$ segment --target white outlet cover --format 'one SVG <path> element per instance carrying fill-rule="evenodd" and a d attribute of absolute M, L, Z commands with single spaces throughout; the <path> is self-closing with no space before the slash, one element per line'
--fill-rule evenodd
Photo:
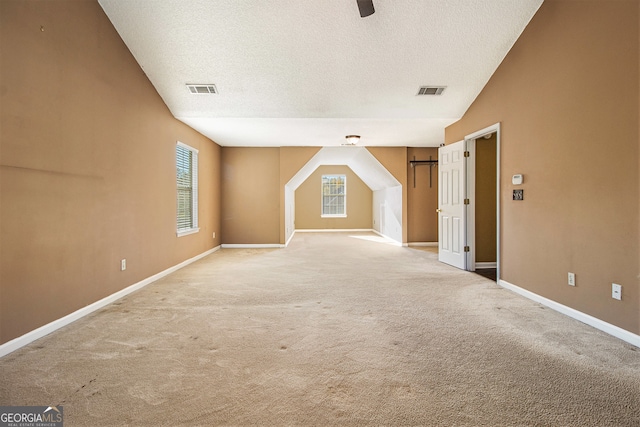
<path fill-rule="evenodd" d="M 622 286 L 618 284 L 614 283 L 612 285 L 612 298 L 616 299 L 617 300 L 621 300 L 622 292 Z"/>
<path fill-rule="evenodd" d="M 575 273 L 568 272 L 568 285 L 572 286 L 576 286 L 576 284 Z"/>

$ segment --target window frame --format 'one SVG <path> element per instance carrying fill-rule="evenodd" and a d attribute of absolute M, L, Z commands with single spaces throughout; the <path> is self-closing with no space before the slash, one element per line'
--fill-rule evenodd
<path fill-rule="evenodd" d="M 177 140 L 175 151 L 176 181 L 175 180 L 176 190 L 176 233 L 177 237 L 185 236 L 199 232 L 198 219 L 198 150 Z M 180 224 L 184 222 L 184 218 L 180 217 L 180 198 L 181 184 L 178 177 L 178 173 L 180 165 L 179 149 L 186 150 L 190 153 L 191 160 L 191 164 L 189 165 L 191 177 L 190 190 L 191 202 L 189 226 L 180 228 Z"/>
<path fill-rule="evenodd" d="M 346 174 L 323 174 L 321 177 L 321 218 L 347 218 L 347 178 Z M 343 213 L 335 214 L 325 214 L 325 192 L 324 194 L 325 186 L 325 179 L 330 177 L 342 178 L 343 184 L 343 193 L 338 195 L 342 196 L 343 200 Z"/>

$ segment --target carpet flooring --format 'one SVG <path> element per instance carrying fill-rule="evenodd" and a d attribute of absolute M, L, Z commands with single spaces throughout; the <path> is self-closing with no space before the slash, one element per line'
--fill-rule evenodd
<path fill-rule="evenodd" d="M 433 249 L 397 247 L 370 233 L 298 233 L 286 249 L 223 249 L 33 343 L 0 359 L 0 405 L 64 405 L 65 426 L 506 426 L 640 426 L 640 349 L 499 287 L 489 279 L 440 264 Z"/>

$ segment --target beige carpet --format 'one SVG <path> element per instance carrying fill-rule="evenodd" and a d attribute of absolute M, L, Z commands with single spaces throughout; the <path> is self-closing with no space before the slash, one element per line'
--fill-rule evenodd
<path fill-rule="evenodd" d="M 245 425 L 356 426 L 361 425 L 486 426 L 640 426 L 640 349 L 632 346 L 503 289 L 487 279 L 440 264 L 434 251 L 404 248 L 382 243 L 373 234 L 297 234 L 288 248 L 271 250 L 222 250 L 0 360 L 0 405 L 64 405 L 65 426 L 186 426 Z"/>

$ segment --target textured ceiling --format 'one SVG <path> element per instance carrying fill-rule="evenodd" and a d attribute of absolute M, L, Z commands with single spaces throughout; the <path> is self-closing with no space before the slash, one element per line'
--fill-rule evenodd
<path fill-rule="evenodd" d="M 361 145 L 410 146 L 437 146 L 444 141 L 444 128 L 461 117 L 486 83 L 541 4 L 543 0 L 374 0 L 376 11 L 371 17 L 360 18 L 355 0 L 98 0 L 110 20 L 174 116 L 224 146 L 336 146 L 342 143 L 346 134 L 361 134 Z M 219 95 L 192 95 L 186 87 L 187 83 L 216 84 Z M 416 96 L 419 87 L 425 85 L 447 86 L 441 96 Z"/>

